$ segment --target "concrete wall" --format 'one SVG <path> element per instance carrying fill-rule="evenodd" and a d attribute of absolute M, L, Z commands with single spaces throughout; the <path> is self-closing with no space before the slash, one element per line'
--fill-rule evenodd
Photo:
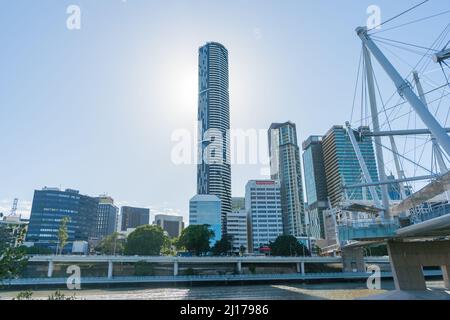
<path fill-rule="evenodd" d="M 364 253 L 363 248 L 361 247 L 355 247 L 345 248 L 345 246 L 342 250 L 343 272 L 365 272 Z"/>
<path fill-rule="evenodd" d="M 441 266 L 444 274 L 444 280 L 446 288 L 450 289 L 450 283 L 449 279 L 450 269 L 450 241 L 433 241 L 411 242 L 404 242 L 390 241 L 388 244 L 388 250 L 391 261 L 391 265 L 397 290 L 414 291 L 419 291 L 426 290 L 426 285 L 423 273 L 422 267 L 431 266 Z"/>

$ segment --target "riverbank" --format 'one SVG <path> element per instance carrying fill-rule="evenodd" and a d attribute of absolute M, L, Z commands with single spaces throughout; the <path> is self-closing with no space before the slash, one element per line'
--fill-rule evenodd
<path fill-rule="evenodd" d="M 284 283 L 276 284 L 262 284 L 240 286 L 236 285 L 224 285 L 185 287 L 170 287 L 160 288 L 150 287 L 146 288 L 142 287 L 113 288 L 99 289 L 85 289 L 77 291 L 62 290 L 61 293 L 67 296 L 73 296 L 77 299 L 96 300 L 341 300 L 370 299 L 391 292 L 395 289 L 393 281 L 387 280 L 381 282 L 382 290 L 367 290 L 365 283 L 355 282 L 311 284 Z M 427 283 L 430 289 L 440 294 L 445 294 L 442 281 L 432 281 Z M 48 290 L 37 290 L 33 292 L 32 299 L 46 299 L 55 292 Z M 21 291 L 5 291 L 0 293 L 0 299 L 7 300 L 15 298 Z"/>

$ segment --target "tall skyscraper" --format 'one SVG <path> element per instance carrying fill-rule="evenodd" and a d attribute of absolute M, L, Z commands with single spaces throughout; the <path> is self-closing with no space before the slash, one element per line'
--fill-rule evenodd
<path fill-rule="evenodd" d="M 280 181 L 281 187 L 281 198 L 283 217 L 283 229 L 285 234 L 298 237 L 307 235 L 303 195 L 303 188 L 299 149 L 297 141 L 297 135 L 295 123 L 290 122 L 284 123 L 276 123 L 272 124 L 268 132 L 269 142 L 269 149 L 271 172 L 271 179 Z"/>
<path fill-rule="evenodd" d="M 221 200 L 217 196 L 213 195 L 196 195 L 190 200 L 189 211 L 189 225 L 209 225 L 209 229 L 214 232 L 214 237 L 211 239 L 210 244 L 212 246 L 219 240 L 222 238 L 222 225 L 221 204 Z"/>
<path fill-rule="evenodd" d="M 198 137 L 199 141 L 198 146 L 197 194 L 207 194 L 217 196 L 221 201 L 222 232 L 226 232 L 226 215 L 231 212 L 231 175 L 229 138 L 230 120 L 229 93 L 228 50 L 222 45 L 211 41 L 199 49 L 199 87 L 198 110 Z"/>
<path fill-rule="evenodd" d="M 111 197 L 105 196 L 101 196 L 97 198 L 99 202 L 98 207 L 96 221 L 94 237 L 99 238 L 103 238 L 117 231 L 119 208 L 114 205 L 114 201 Z"/>
<path fill-rule="evenodd" d="M 155 217 L 154 224 L 159 226 L 167 233 L 170 238 L 175 238 L 180 236 L 183 229 L 184 229 L 184 225 L 183 218 L 182 216 L 178 216 L 161 214 L 156 214 Z"/>
<path fill-rule="evenodd" d="M 308 229 L 310 236 L 323 239 L 325 238 L 324 216 L 323 211 L 328 208 L 328 197 L 326 181 L 324 161 L 323 157 L 322 138 L 321 136 L 310 136 L 303 144 L 303 164 L 307 201 L 307 206 L 306 211 L 308 215 L 309 225 Z"/>
<path fill-rule="evenodd" d="M 35 190 L 34 195 L 31 212 L 30 221 L 26 238 L 26 242 L 33 242 L 35 246 L 47 247 L 55 251 L 58 244 L 58 230 L 64 217 L 70 218 L 67 224 L 68 241 L 65 250 L 70 250 L 74 241 L 88 241 L 94 230 L 98 206 L 98 199 L 80 194 L 78 190 L 67 189 L 63 191 L 58 188 L 44 188 L 41 190 Z"/>
<path fill-rule="evenodd" d="M 343 185 L 353 185 L 358 184 L 364 181 L 358 160 L 346 130 L 343 126 L 333 126 L 325 135 L 322 141 L 323 153 L 326 177 L 328 194 L 331 206 L 334 207 L 347 197 L 352 200 L 373 200 L 368 189 L 369 188 L 360 188 L 349 190 L 346 195 L 344 192 Z M 354 131 L 357 141 L 371 177 L 374 182 L 379 181 L 375 155 L 373 145 L 372 138 L 360 133 L 370 130 L 369 127 L 363 126 Z M 378 192 L 380 197 L 382 193 Z"/>
<path fill-rule="evenodd" d="M 130 227 L 131 229 L 136 228 L 143 225 L 148 225 L 150 222 L 150 210 L 147 208 L 140 208 L 125 206 L 121 207 L 121 231 L 127 231 Z"/>
<path fill-rule="evenodd" d="M 251 180 L 246 184 L 245 204 L 248 220 L 248 251 L 253 252 L 258 251 L 261 247 L 269 245 L 270 241 L 275 241 L 277 237 L 283 234 L 282 208 L 281 201 L 281 190 L 279 181 L 273 180 Z"/>

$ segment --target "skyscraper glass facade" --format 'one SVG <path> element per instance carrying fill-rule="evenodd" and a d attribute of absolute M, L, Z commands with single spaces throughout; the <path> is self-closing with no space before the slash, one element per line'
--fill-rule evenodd
<path fill-rule="evenodd" d="M 281 187 L 281 200 L 283 215 L 283 229 L 285 234 L 292 235 L 296 237 L 307 235 L 306 220 L 305 215 L 303 195 L 303 187 L 299 149 L 297 141 L 296 125 L 290 122 L 281 124 L 275 123 L 271 125 L 268 133 L 269 139 L 269 150 L 271 169 L 271 179 L 280 181 Z"/>
<path fill-rule="evenodd" d="M 68 243 L 64 250 L 70 250 L 71 246 L 74 241 L 88 241 L 90 236 L 95 232 L 95 225 L 98 206 L 98 199 L 80 194 L 77 190 L 67 189 L 63 191 L 56 188 L 45 188 L 41 190 L 35 190 L 34 195 L 31 212 L 30 221 L 26 238 L 26 242 L 34 242 L 36 246 L 42 246 L 55 250 L 58 244 L 58 232 L 62 220 L 66 217 L 70 219 L 67 225 Z"/>
<path fill-rule="evenodd" d="M 328 193 L 332 208 L 336 206 L 344 199 L 357 200 L 373 200 L 367 187 L 363 188 L 350 189 L 344 192 L 343 185 L 353 185 L 362 183 L 364 180 L 360 166 L 357 157 L 345 128 L 342 126 L 333 126 L 323 138 L 322 142 Z M 363 157 L 366 163 L 371 179 L 375 182 L 379 181 L 377 167 L 372 138 L 361 133 L 365 131 L 370 131 L 369 127 L 361 127 L 354 132 Z M 377 191 L 381 198 L 379 187 Z"/>
<path fill-rule="evenodd" d="M 210 241 L 210 245 L 212 246 L 218 241 L 222 238 L 222 231 L 221 200 L 217 196 L 211 195 L 196 195 L 190 200 L 189 213 L 189 225 L 209 225 L 209 229 L 214 232 L 214 237 Z"/>
<path fill-rule="evenodd" d="M 118 218 L 119 208 L 114 205 L 114 200 L 110 197 L 102 196 L 98 198 L 99 203 L 98 206 L 96 221 L 94 237 L 99 238 L 103 238 L 117 231 Z"/>
<path fill-rule="evenodd" d="M 143 225 L 148 225 L 150 222 L 150 210 L 147 208 L 139 208 L 135 207 L 123 206 L 121 209 L 121 231 L 127 231 L 130 227 L 131 229 L 136 228 Z"/>
<path fill-rule="evenodd" d="M 309 219 L 308 231 L 310 236 L 317 238 L 325 238 L 324 216 L 323 212 L 328 206 L 328 198 L 325 173 L 325 169 L 323 157 L 322 137 L 318 136 L 310 136 L 303 144 L 303 163 L 307 200 L 307 206 L 306 211 L 308 215 Z"/>
<path fill-rule="evenodd" d="M 221 201 L 222 232 L 226 232 L 226 215 L 231 212 L 231 173 L 230 156 L 229 135 L 230 123 L 229 90 L 228 51 L 223 45 L 211 41 L 199 49 L 199 88 L 198 111 L 198 157 L 197 180 L 197 194 L 205 194 L 216 195 Z"/>

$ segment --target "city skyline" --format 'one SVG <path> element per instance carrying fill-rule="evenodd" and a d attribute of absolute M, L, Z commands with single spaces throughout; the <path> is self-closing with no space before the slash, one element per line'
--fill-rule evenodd
<path fill-rule="evenodd" d="M 349 12 L 331 16 L 327 13 L 344 11 L 336 4 L 318 4 L 290 2 L 283 8 L 272 8 L 271 3 L 262 4 L 254 2 L 243 5 L 238 15 L 254 12 L 250 19 L 233 27 L 223 27 L 236 8 L 207 4 L 196 14 L 197 6 L 175 1 L 172 8 L 163 8 L 140 1 L 124 3 L 118 1 L 110 6 L 108 23 L 101 18 L 105 7 L 79 0 L 84 16 L 81 31 L 70 31 L 65 28 L 66 3 L 50 7 L 49 2 L 44 1 L 39 4 L 26 4 L 33 9 L 28 13 L 19 6 L 6 5 L 7 16 L 2 16 L 0 34 L 10 43 L 0 64 L 4 71 L 0 77 L 0 84 L 4 89 L 0 94 L 0 123 L 3 130 L 0 149 L 6 155 L 0 159 L 0 180 L 8 182 L 0 185 L 0 211 L 8 212 L 15 197 L 19 197 L 19 213 L 29 213 L 33 191 L 46 186 L 60 186 L 82 190 L 84 194 L 95 196 L 106 193 L 115 198 L 118 206 L 128 205 L 151 208 L 151 212 L 180 213 L 187 222 L 188 200 L 195 192 L 195 166 L 175 166 L 170 163 L 171 133 L 179 127 L 194 131 L 196 102 L 196 51 L 204 42 L 214 40 L 223 43 L 231 51 L 231 123 L 234 128 L 265 128 L 274 121 L 294 121 L 299 129 L 299 142 L 313 134 L 321 134 L 335 124 L 343 124 L 350 110 L 354 78 L 340 79 L 339 74 L 356 72 L 360 44 L 353 31 L 356 26 L 364 24 L 367 17 L 366 10 L 371 1 L 348 3 Z M 322 51 L 328 40 L 324 30 L 313 36 L 302 32 L 323 25 L 325 30 L 335 25 L 343 43 L 333 44 L 346 62 L 341 66 L 331 63 Z M 183 28 L 191 19 L 212 9 L 224 9 L 215 29 L 203 32 L 200 23 L 185 31 L 197 35 L 183 41 Z M 246 181 L 262 177 L 259 165 L 233 167 L 233 196 L 243 196 Z M 379 2 L 384 17 L 392 16 L 410 3 Z M 335 83 L 340 80 L 337 88 L 328 88 L 330 98 L 319 96 L 324 73 Z M 146 19 L 153 10 L 172 21 L 179 17 L 179 26 L 174 27 L 160 20 L 150 23 Z M 156 43 L 165 43 L 169 37 L 181 41 L 176 45 L 171 42 L 160 51 L 152 51 Z M 168 82 L 178 77 L 174 87 L 179 94 L 167 97 Z M 297 50 L 282 52 L 278 49 L 290 39 Z M 160 124 L 172 114 L 180 110 L 182 115 L 168 125 Z M 129 18 L 132 12 L 136 22 L 125 28 L 118 21 Z M 22 36 L 20 42 L 7 32 L 12 26 Z M 179 179 L 177 184 L 163 181 L 168 174 Z M 72 119 L 80 121 L 80 125 L 65 129 Z M 298 80 L 298 72 L 303 72 L 308 81 Z M 330 121 L 322 121 L 322 113 L 330 114 Z M 282 85 L 274 86 L 275 79 L 285 79 Z M 49 76 L 43 84 L 40 77 L 47 71 Z M 287 56 L 290 64 L 290 71 L 282 60 Z M 154 31 L 164 27 L 165 37 Z M 417 42 L 424 42 L 423 34 L 419 32 Z M 313 18 L 321 15 L 328 17 L 315 22 Z M 119 42 L 126 49 L 114 51 Z M 433 8 L 424 8 L 424 14 L 433 12 Z M 309 18 L 302 10 L 309 13 L 317 12 Z M 309 112 L 316 107 L 322 112 Z M 166 60 L 176 61 L 172 67 Z M 299 83 L 285 85 L 296 79 Z M 94 43 L 101 36 L 101 44 Z M 22 53 L 13 57 L 17 49 Z"/>

